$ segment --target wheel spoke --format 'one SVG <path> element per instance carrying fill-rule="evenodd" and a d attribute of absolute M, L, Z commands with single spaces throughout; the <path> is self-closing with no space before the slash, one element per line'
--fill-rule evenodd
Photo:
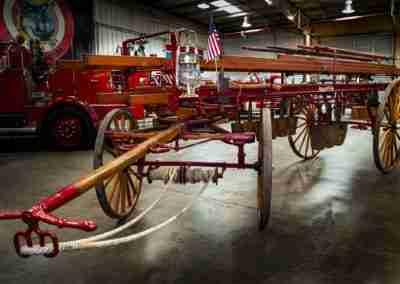
<path fill-rule="evenodd" d="M 380 136 L 379 140 L 381 141 L 379 146 L 379 150 L 380 152 L 385 144 L 384 142 L 387 136 L 388 132 L 388 130 L 383 130 L 383 129 L 380 131 L 384 133 L 379 134 L 379 138 Z"/>
<path fill-rule="evenodd" d="M 119 177 L 119 173 L 115 175 L 116 179 L 113 183 L 113 184 L 109 197 L 110 204 L 112 202 L 115 196 L 115 194 L 119 185 L 120 181 Z"/>
<path fill-rule="evenodd" d="M 395 112 L 395 120 L 396 122 L 399 118 L 400 108 L 400 99 L 397 95 L 396 97 L 396 106 L 394 110 Z"/>
<path fill-rule="evenodd" d="M 132 205 L 132 194 L 134 190 L 133 188 L 132 181 L 130 175 L 127 175 L 128 186 L 127 189 L 127 195 L 126 193 L 127 199 L 128 207 L 129 209 Z"/>
<path fill-rule="evenodd" d="M 395 136 L 398 137 L 396 138 L 400 140 L 400 136 L 398 132 L 397 133 L 397 128 L 395 131 Z"/>
<path fill-rule="evenodd" d="M 390 163 L 391 167 L 394 163 L 395 158 L 393 154 L 394 140 L 394 135 L 391 131 L 390 140 L 390 146 L 389 144 L 390 150 L 390 158 L 391 156 Z"/>
<path fill-rule="evenodd" d="M 383 142 L 383 161 L 385 165 L 386 169 L 387 168 L 388 160 L 388 156 L 387 141 L 387 135 L 385 139 Z"/>
<path fill-rule="evenodd" d="M 115 149 L 105 145 L 104 148 L 105 152 L 106 152 L 111 155 L 115 158 L 119 156 L 116 150 Z"/>
<path fill-rule="evenodd" d="M 308 157 L 307 153 L 308 154 L 309 143 L 310 144 L 311 143 L 310 140 L 310 135 L 307 135 L 306 147 L 305 154 L 306 159 Z M 306 132 L 309 134 L 309 131 Z"/>
<path fill-rule="evenodd" d="M 136 185 L 136 183 L 140 183 L 141 178 L 140 178 L 138 174 L 133 171 L 132 169 L 128 168 L 128 172 L 130 173 L 129 177 L 129 181 L 131 182 L 132 189 L 135 196 L 140 194 L 140 185 Z M 138 182 L 135 183 L 133 179 L 133 178 Z"/>
<path fill-rule="evenodd" d="M 126 125 L 126 121 L 125 116 L 122 115 L 120 121 L 121 125 L 121 129 L 123 129 L 123 131 L 128 131 L 128 129 Z"/>
<path fill-rule="evenodd" d="M 396 138 L 394 133 L 392 131 L 391 138 L 391 145 L 392 161 L 392 166 L 396 160 L 396 152 L 395 148 Z"/>
<path fill-rule="evenodd" d="M 308 136 L 309 133 L 308 130 L 304 133 L 299 149 L 299 152 L 302 153 L 302 151 L 304 144 L 305 141 L 307 136 Z"/>
<path fill-rule="evenodd" d="M 140 181 L 136 182 L 136 183 L 132 180 L 131 176 L 128 176 L 128 180 L 130 187 L 129 195 L 129 199 L 131 203 L 131 206 L 135 204 L 140 194 Z"/>
<path fill-rule="evenodd" d="M 388 107 L 385 107 L 384 110 L 384 116 L 386 117 L 388 125 L 389 123 L 390 125 L 391 120 L 390 109 L 389 111 Z"/>
<path fill-rule="evenodd" d="M 391 166 L 393 162 L 392 149 L 392 145 L 393 147 L 392 142 L 393 136 L 391 134 L 387 137 L 389 137 L 387 145 L 387 149 L 388 155 L 389 166 Z"/>
<path fill-rule="evenodd" d="M 124 213 L 126 208 L 125 204 L 126 196 L 127 179 L 126 175 L 128 174 L 126 173 L 122 173 L 121 178 L 122 179 L 121 186 L 121 212 Z"/>
<path fill-rule="evenodd" d="M 139 174 L 138 174 L 133 170 L 131 169 L 133 168 L 128 167 L 127 169 L 129 173 L 137 179 L 140 180 L 140 178 Z"/>
<path fill-rule="evenodd" d="M 116 212 L 120 213 L 120 207 L 121 191 L 121 174 L 119 174 L 119 182 L 118 189 L 116 195 L 114 206 L 113 206 Z"/>
<path fill-rule="evenodd" d="M 304 122 L 297 126 L 296 128 L 298 129 L 307 124 L 307 123 L 305 120 Z"/>
<path fill-rule="evenodd" d="M 119 121 L 118 118 L 116 118 L 112 121 L 114 122 L 114 126 L 115 130 L 120 131 L 121 130 L 118 122 Z"/>
<path fill-rule="evenodd" d="M 385 142 L 386 134 L 388 133 L 385 133 L 384 137 L 381 142 L 380 148 L 379 152 L 380 151 L 382 159 L 381 157 L 381 159 L 383 162 L 384 164 L 385 162 L 386 151 L 385 147 L 386 143 Z"/>
<path fill-rule="evenodd" d="M 116 174 L 112 175 L 104 184 L 104 188 L 107 188 L 108 186 L 111 182 L 111 181 L 115 179 L 116 175 Z"/>
<path fill-rule="evenodd" d="M 296 137 L 294 141 L 294 143 L 296 143 L 302 135 L 307 129 L 306 125 Z"/>

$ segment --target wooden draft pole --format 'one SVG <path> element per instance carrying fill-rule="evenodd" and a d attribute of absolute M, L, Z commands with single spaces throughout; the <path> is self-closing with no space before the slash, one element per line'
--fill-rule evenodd
<path fill-rule="evenodd" d="M 90 190 L 98 183 L 117 174 L 124 169 L 143 158 L 150 148 L 160 143 L 166 143 L 174 139 L 181 131 L 183 124 L 179 123 L 151 137 L 133 149 L 125 153 L 75 182 L 62 188 L 56 193 L 42 200 L 36 204 L 30 209 L 26 211 L 6 212 L 0 214 L 0 220 L 21 219 L 25 221 L 29 226 L 28 231 L 19 233 L 21 236 L 26 237 L 34 231 L 40 236 L 44 235 L 53 238 L 53 236 L 49 236 L 47 232 L 43 232 L 38 229 L 38 225 L 39 221 L 49 224 L 57 226 L 61 228 L 66 227 L 84 230 L 85 231 L 91 231 L 96 229 L 96 224 L 91 221 L 74 221 L 54 216 L 49 213 L 64 205 Z"/>

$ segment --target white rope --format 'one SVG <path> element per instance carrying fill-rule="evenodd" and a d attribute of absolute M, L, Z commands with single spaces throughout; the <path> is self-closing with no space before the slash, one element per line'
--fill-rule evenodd
<path fill-rule="evenodd" d="M 144 237 L 163 228 L 177 219 L 193 206 L 194 203 L 206 189 L 212 176 L 212 171 L 203 171 L 200 169 L 192 169 L 188 172 L 187 176 L 190 182 L 193 183 L 200 181 L 204 181 L 204 185 L 196 196 L 180 211 L 175 215 L 161 223 L 141 232 L 132 234 L 127 236 L 103 241 L 100 241 L 117 234 L 129 228 L 138 222 L 152 209 L 159 203 L 165 194 L 171 182 L 176 181 L 177 168 L 171 168 L 166 171 L 163 179 L 166 183 L 163 191 L 159 198 L 155 201 L 144 211 L 133 219 L 122 226 L 110 231 L 84 239 L 59 243 L 59 252 L 66 251 L 114 246 L 134 241 Z M 44 246 L 35 245 L 31 247 L 27 246 L 21 247 L 21 254 L 26 255 L 42 255 L 51 253 L 53 250 L 53 243 L 48 243 Z"/>
<path fill-rule="evenodd" d="M 185 172 L 185 181 L 193 184 L 202 182 L 206 183 L 216 174 L 214 170 L 208 169 L 210 170 L 204 170 L 200 168 L 186 168 Z M 166 168 L 161 168 L 153 170 L 149 174 L 150 180 L 159 180 L 165 183 L 171 179 L 171 175 L 167 171 L 170 169 Z M 182 168 L 179 168 L 177 174 L 174 175 L 173 180 L 175 183 L 179 183 L 180 181 L 181 172 Z"/>
<path fill-rule="evenodd" d="M 179 212 L 175 215 L 161 223 L 141 232 L 130 235 L 126 237 L 117 238 L 109 240 L 101 241 L 96 242 L 82 243 L 79 249 L 99 248 L 102 247 L 114 246 L 122 244 L 131 242 L 137 240 L 157 231 L 163 228 L 177 219 L 193 206 L 194 203 L 206 189 L 209 183 L 205 183 L 202 188 L 196 196 Z M 60 248 L 61 251 L 61 245 Z"/>

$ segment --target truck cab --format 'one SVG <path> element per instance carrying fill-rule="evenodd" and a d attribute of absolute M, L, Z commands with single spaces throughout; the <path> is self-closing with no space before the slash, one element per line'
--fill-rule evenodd
<path fill-rule="evenodd" d="M 0 137 L 21 136 L 39 136 L 49 146 L 67 150 L 88 147 L 92 144 L 96 125 L 96 116 L 85 103 L 73 94 L 71 80 L 74 75 L 69 71 L 69 79 L 66 72 L 52 72 L 44 57 L 40 57 L 40 51 L 29 50 L 17 41 L 0 42 Z"/>

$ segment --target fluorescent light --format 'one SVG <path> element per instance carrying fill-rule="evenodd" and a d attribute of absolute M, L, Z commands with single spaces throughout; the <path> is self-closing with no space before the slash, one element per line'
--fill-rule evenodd
<path fill-rule="evenodd" d="M 210 3 L 212 5 L 219 8 L 226 6 L 228 6 L 232 4 L 224 0 L 216 0 L 218 1 L 214 1 Z"/>
<path fill-rule="evenodd" d="M 265 0 L 265 1 L 268 5 L 272 5 L 273 4 L 272 0 Z"/>
<path fill-rule="evenodd" d="M 214 11 L 224 11 L 230 14 L 236 14 L 242 12 L 243 12 L 243 10 L 236 6 L 235 6 L 228 2 L 224 0 L 220 0 L 216 1 L 210 2 L 210 4 L 218 8 Z"/>
<path fill-rule="evenodd" d="M 209 7 L 211 6 L 206 3 L 201 3 L 196 6 L 201 9 L 206 9 L 211 8 Z"/>
<path fill-rule="evenodd" d="M 239 8 L 235 6 L 231 5 L 229 6 L 223 7 L 220 9 L 230 14 L 233 14 L 242 12 L 243 11 Z"/>
<path fill-rule="evenodd" d="M 244 16 L 248 15 L 248 12 L 242 12 L 238 13 L 232 14 L 226 17 L 231 18 L 237 17 Z"/>
<path fill-rule="evenodd" d="M 244 31 L 241 31 L 245 34 L 247 34 L 260 32 L 264 30 L 264 28 L 259 28 L 257 29 L 252 29 Z"/>

